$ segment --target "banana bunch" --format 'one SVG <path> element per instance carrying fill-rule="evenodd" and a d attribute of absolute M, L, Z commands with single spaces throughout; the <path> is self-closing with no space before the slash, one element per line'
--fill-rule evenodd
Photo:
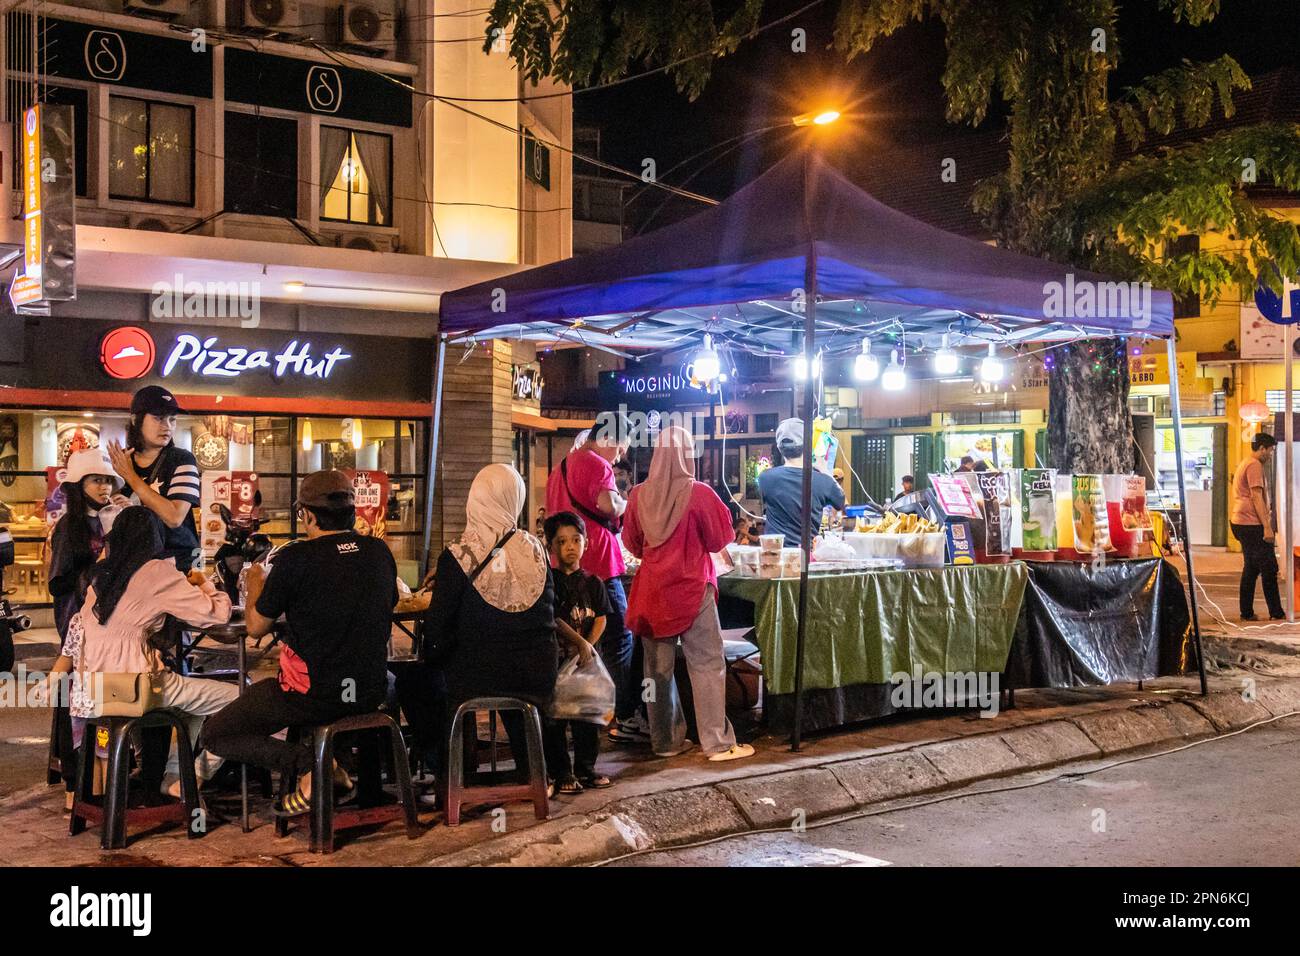
<path fill-rule="evenodd" d="M 916 514 L 899 514 L 892 512 L 887 512 L 878 522 L 868 523 L 860 517 L 857 523 L 857 531 L 867 533 L 895 534 L 934 533 L 941 530 L 941 526 L 937 523 L 924 518 Z"/>

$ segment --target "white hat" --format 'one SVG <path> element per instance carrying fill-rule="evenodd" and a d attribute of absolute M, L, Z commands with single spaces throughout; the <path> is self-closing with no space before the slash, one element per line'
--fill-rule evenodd
<path fill-rule="evenodd" d="M 88 475 L 105 475 L 113 479 L 115 490 L 120 490 L 123 483 L 113 467 L 111 461 L 105 451 L 99 448 L 79 450 L 69 455 L 66 467 L 65 482 L 77 484 Z"/>

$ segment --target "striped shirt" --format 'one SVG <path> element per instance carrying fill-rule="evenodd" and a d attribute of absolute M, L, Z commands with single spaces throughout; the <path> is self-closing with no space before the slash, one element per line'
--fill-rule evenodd
<path fill-rule="evenodd" d="M 134 462 L 137 474 L 149 483 L 153 489 L 171 501 L 183 501 L 192 506 L 180 527 L 167 529 L 164 554 L 169 557 L 175 557 L 178 568 L 186 572 L 192 565 L 199 545 L 193 509 L 200 505 L 200 477 L 196 459 L 189 451 L 170 445 L 162 451 L 158 459 L 145 468 Z"/>

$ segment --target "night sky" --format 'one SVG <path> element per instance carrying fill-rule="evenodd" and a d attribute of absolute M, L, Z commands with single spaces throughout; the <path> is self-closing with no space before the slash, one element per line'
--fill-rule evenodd
<path fill-rule="evenodd" d="M 603 159 L 639 172 L 644 158 L 654 157 L 661 180 L 721 199 L 763 171 L 792 145 L 793 130 L 769 132 L 738 148 L 707 154 L 670 174 L 668 169 L 710 145 L 826 104 L 840 106 L 846 115 L 834 131 L 833 152 L 841 156 L 868 155 L 873 145 L 953 135 L 961 130 L 945 123 L 940 82 L 944 53 L 942 26 L 933 21 L 909 26 L 868 54 L 849 63 L 830 49 L 836 0 L 827 3 L 744 44 L 736 55 L 717 61 L 709 86 L 694 103 L 677 92 L 671 79 L 661 74 L 608 90 L 591 91 L 575 96 L 575 122 L 601 128 Z M 1251 74 L 1295 63 L 1296 38 L 1300 28 L 1300 0 L 1224 0 L 1218 20 L 1202 28 L 1179 26 L 1151 0 L 1133 0 L 1121 7 L 1121 67 L 1113 78 L 1117 90 L 1185 58 L 1201 60 L 1229 53 Z M 806 4 L 807 0 L 769 0 L 761 21 L 767 23 Z M 663 191 L 649 190 L 637 199 L 637 220 L 661 203 Z M 791 30 L 798 25 L 807 30 L 807 53 L 791 53 Z M 657 226 L 672 216 L 671 208 L 654 219 Z M 1002 124 L 1002 115 L 994 112 L 986 123 Z"/>

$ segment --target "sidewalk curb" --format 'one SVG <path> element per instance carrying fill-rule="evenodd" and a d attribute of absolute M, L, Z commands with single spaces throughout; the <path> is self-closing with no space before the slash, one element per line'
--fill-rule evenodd
<path fill-rule="evenodd" d="M 871 805 L 1073 761 L 1210 736 L 1300 710 L 1300 679 L 1258 681 L 1253 701 L 1232 690 L 1153 703 L 1136 702 L 1128 708 L 1051 718 L 1040 723 L 925 744 L 887 753 L 842 759 L 819 765 L 620 799 L 592 812 L 559 817 L 426 862 L 430 866 L 560 866 L 589 864 L 639 850 L 661 849 L 725 835 L 791 824 L 799 812 L 806 821 L 851 812 Z"/>

